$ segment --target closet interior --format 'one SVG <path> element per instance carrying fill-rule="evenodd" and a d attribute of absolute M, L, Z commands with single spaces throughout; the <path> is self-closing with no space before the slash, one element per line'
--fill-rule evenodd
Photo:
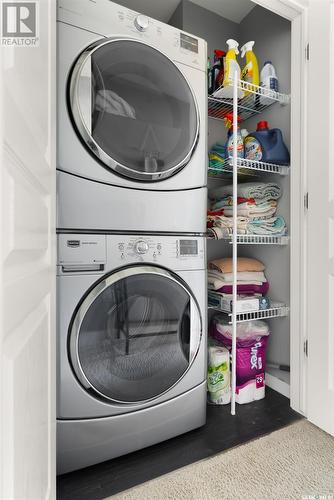
<path fill-rule="evenodd" d="M 260 72 L 267 61 L 272 63 L 276 71 L 278 86 L 274 91 L 264 91 L 262 86 L 244 84 L 240 79 L 236 85 L 235 100 L 232 94 L 226 98 L 217 85 L 208 96 L 208 149 L 209 153 L 208 174 L 208 241 L 207 247 L 209 274 L 209 332 L 217 337 L 216 323 L 227 340 L 226 346 L 232 344 L 233 321 L 236 321 L 236 335 L 248 335 L 247 330 L 259 335 L 267 333 L 265 384 L 286 396 L 290 397 L 290 245 L 291 240 L 290 221 L 290 171 L 291 167 L 286 155 L 275 162 L 275 155 L 265 162 L 265 152 L 259 162 L 251 151 L 245 152 L 245 138 L 257 131 L 280 129 L 286 149 L 291 153 L 290 107 L 291 53 L 291 25 L 289 21 L 249 1 L 249 13 L 236 23 L 188 1 L 182 1 L 170 20 L 170 24 L 207 40 L 211 69 L 215 50 L 228 51 L 226 41 L 232 39 L 239 42 L 239 50 L 248 41 L 255 41 L 253 49 L 256 55 Z M 234 316 L 230 310 L 233 288 L 233 277 L 232 261 L 224 260 L 221 268 L 217 269 L 217 261 L 237 254 L 238 260 L 238 308 Z M 233 152 L 237 177 L 238 208 L 237 235 L 233 246 Z M 233 147 L 233 101 L 236 105 L 240 128 L 234 138 L 241 136 L 242 152 Z M 239 403 L 247 402 L 263 396 L 246 394 L 244 399 L 240 390 Z M 237 59 L 242 71 L 246 63 L 239 53 Z M 255 377 L 254 387 L 261 387 L 261 377 Z M 229 125 L 232 136 L 229 150 L 227 146 Z M 249 293 L 243 300 L 247 305 L 243 308 L 239 295 Z M 212 87 L 212 72 L 207 80 Z M 244 257 L 256 260 L 241 261 Z"/>

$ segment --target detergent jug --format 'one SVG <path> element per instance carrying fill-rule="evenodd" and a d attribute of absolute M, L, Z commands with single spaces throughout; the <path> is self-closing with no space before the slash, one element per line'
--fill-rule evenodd
<path fill-rule="evenodd" d="M 269 129 L 268 121 L 260 121 L 257 125 L 257 130 L 249 134 L 244 140 L 245 154 L 245 158 L 255 161 L 261 161 L 270 163 L 274 163 L 282 165 L 289 165 L 290 159 L 289 151 L 284 143 L 282 133 L 280 129 Z"/>

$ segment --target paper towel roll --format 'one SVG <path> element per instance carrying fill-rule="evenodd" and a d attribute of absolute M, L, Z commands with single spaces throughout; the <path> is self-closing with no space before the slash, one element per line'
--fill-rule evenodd
<path fill-rule="evenodd" d="M 210 401 L 215 404 L 228 404 L 230 401 L 230 373 L 229 352 L 225 347 L 217 346 L 209 346 L 208 353 L 208 388 Z"/>

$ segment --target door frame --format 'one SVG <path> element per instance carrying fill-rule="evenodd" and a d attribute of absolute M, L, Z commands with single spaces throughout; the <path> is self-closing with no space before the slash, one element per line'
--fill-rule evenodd
<path fill-rule="evenodd" d="M 290 190 L 291 196 L 290 243 L 290 363 L 290 403 L 292 408 L 302 414 L 306 414 L 307 403 L 306 399 L 307 389 L 307 358 L 305 354 L 305 349 L 307 338 L 307 325 L 306 321 L 307 305 L 307 249 L 307 219 L 306 215 L 307 185 L 307 90 L 308 70 L 307 63 L 308 19 L 308 0 L 250 0 L 254 3 L 290 21 L 291 25 L 291 142 L 291 151 Z"/>

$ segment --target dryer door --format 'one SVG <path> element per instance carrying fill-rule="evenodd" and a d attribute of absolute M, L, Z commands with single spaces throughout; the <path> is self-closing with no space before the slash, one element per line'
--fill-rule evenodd
<path fill-rule="evenodd" d="M 181 170 L 189 161 L 197 143 L 199 131 L 199 118 L 197 106 L 192 90 L 182 73 L 173 62 L 159 51 L 142 42 L 129 39 L 104 39 L 89 46 L 80 56 L 75 64 L 69 80 L 69 105 L 76 130 L 84 143 L 104 166 L 121 175 L 134 180 L 149 182 L 166 179 Z"/>
<path fill-rule="evenodd" d="M 182 280 L 172 273 L 162 268 L 151 266 L 132 266 L 116 272 L 105 277 L 90 290 L 80 303 L 72 321 L 69 342 L 69 354 L 73 369 L 81 384 L 96 397 L 119 403 L 136 403 L 154 399 L 170 389 L 183 377 L 191 365 L 199 349 L 202 330 L 200 313 L 195 299 Z"/>

